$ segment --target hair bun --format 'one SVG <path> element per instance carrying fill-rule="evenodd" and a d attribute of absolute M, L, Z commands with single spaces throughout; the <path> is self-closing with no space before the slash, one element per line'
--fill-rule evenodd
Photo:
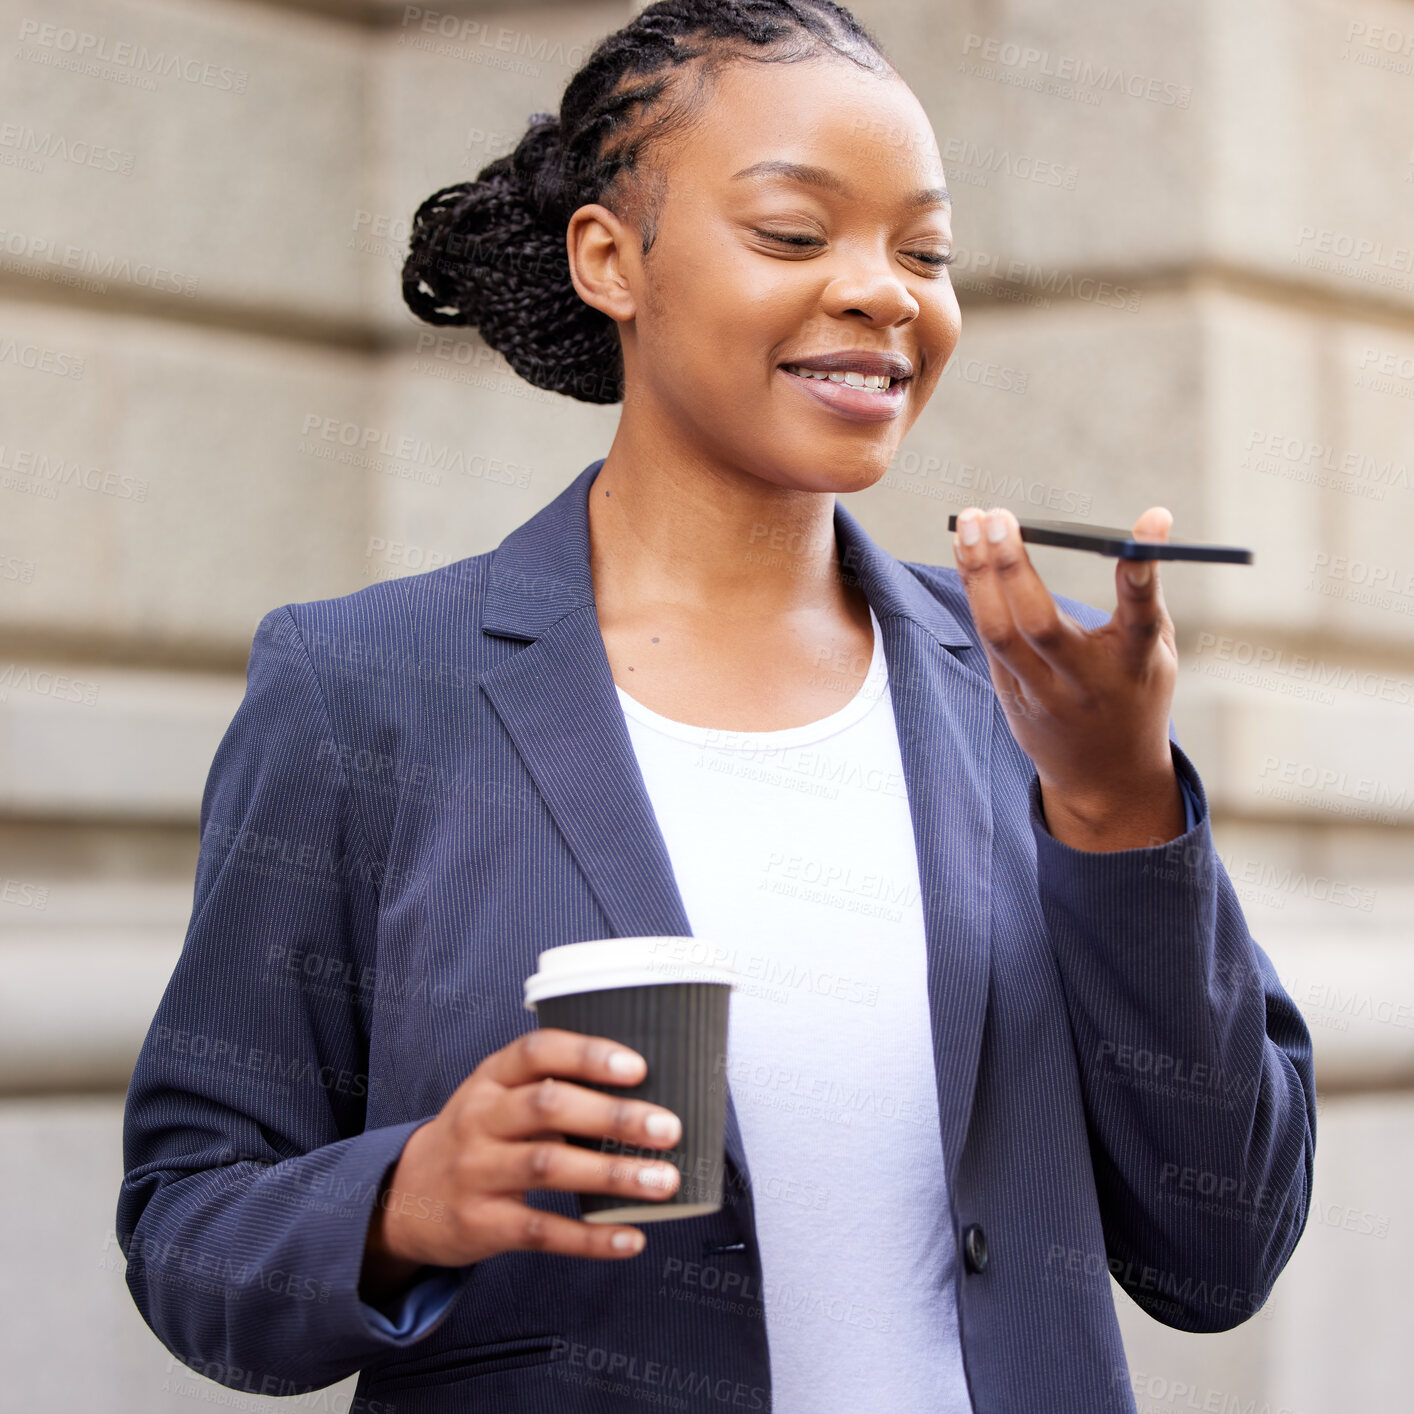
<path fill-rule="evenodd" d="M 472 326 L 506 358 L 515 372 L 536 386 L 597 403 L 614 403 L 623 397 L 621 350 L 614 321 L 580 300 L 570 277 L 564 234 L 574 203 L 567 187 L 558 119 L 544 113 L 535 115 L 515 151 L 485 166 L 475 180 L 442 188 L 422 203 L 415 214 L 402 279 L 404 301 L 420 319 L 431 324 Z"/>

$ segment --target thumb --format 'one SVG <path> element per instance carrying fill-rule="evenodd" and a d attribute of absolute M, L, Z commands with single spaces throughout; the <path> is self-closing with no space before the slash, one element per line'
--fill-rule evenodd
<path fill-rule="evenodd" d="M 1117 608 L 1112 620 L 1120 630 L 1128 650 L 1137 658 L 1147 657 L 1155 636 L 1164 633 L 1166 613 L 1155 562 L 1151 560 L 1120 561 L 1116 569 Z M 1133 525 L 1132 536 L 1136 541 L 1167 541 L 1173 518 L 1166 507 L 1156 506 L 1145 510 Z"/>
<path fill-rule="evenodd" d="M 1127 597 L 1143 602 L 1152 599 L 1157 591 L 1156 566 L 1152 560 L 1123 561 L 1117 569 L 1117 584 L 1122 608 Z M 1166 507 L 1154 506 L 1143 512 L 1133 524 L 1131 535 L 1135 540 L 1164 542 L 1168 540 L 1173 517 Z"/>
<path fill-rule="evenodd" d="M 1174 517 L 1166 507 L 1154 506 L 1143 512 L 1134 523 L 1132 530 L 1132 537 L 1137 540 L 1158 541 L 1167 541 Z"/>

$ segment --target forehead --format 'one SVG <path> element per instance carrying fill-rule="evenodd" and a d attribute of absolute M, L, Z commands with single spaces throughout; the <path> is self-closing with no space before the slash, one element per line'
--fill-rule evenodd
<path fill-rule="evenodd" d="M 860 193 L 907 182 L 910 190 L 943 186 L 943 168 L 931 123 L 913 91 L 894 72 L 866 70 L 837 56 L 789 62 L 732 62 L 716 73 L 704 94 L 694 122 L 687 131 L 673 161 L 687 175 L 744 190 L 769 185 L 769 163 L 786 162 L 829 169 Z M 758 175 L 734 179 L 734 175 L 751 167 Z"/>

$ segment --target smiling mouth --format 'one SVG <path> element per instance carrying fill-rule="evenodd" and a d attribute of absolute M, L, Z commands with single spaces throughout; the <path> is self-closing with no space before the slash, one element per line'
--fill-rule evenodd
<path fill-rule="evenodd" d="M 829 371 L 796 364 L 783 364 L 782 368 L 785 372 L 805 378 L 831 382 L 876 392 L 887 392 L 892 386 L 909 381 L 905 378 L 894 378 L 885 374 L 868 374 L 855 370 Z"/>
<path fill-rule="evenodd" d="M 783 363 L 778 367 L 808 398 L 814 407 L 826 410 L 846 422 L 860 424 L 883 424 L 901 416 L 908 402 L 913 366 L 903 357 L 882 357 L 875 354 L 861 353 L 856 355 L 827 354 L 822 357 L 819 364 Z"/>

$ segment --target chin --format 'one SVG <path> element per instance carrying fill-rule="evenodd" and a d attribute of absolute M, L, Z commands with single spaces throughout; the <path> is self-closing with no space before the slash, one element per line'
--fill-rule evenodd
<path fill-rule="evenodd" d="M 785 465 L 778 462 L 766 471 L 767 479 L 799 489 L 820 493 L 846 494 L 871 488 L 885 477 L 897 449 L 892 444 L 878 448 L 869 448 L 856 445 L 853 449 L 822 448 L 818 455 L 812 456 L 798 449 Z M 802 443 L 795 442 L 795 448 L 802 449 Z"/>

